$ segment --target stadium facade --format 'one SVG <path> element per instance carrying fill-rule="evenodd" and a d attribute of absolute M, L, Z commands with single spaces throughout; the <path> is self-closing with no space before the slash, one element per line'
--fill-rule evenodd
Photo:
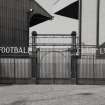
<path fill-rule="evenodd" d="M 8 46 L 15 47 L 27 47 L 29 44 L 29 27 L 37 24 L 47 19 L 51 19 L 52 18 L 51 15 L 47 14 L 49 13 L 43 9 L 38 3 L 33 0 L 0 0 L 0 46 L 3 47 L 10 47 Z M 43 17 L 42 18 L 42 20 L 40 19 L 38 20 L 37 17 L 39 18 Z"/>
<path fill-rule="evenodd" d="M 15 56 L 8 56 L 7 51 L 8 53 L 8 47 L 11 48 L 11 51 L 15 49 L 16 52 L 17 48 L 20 51 L 27 52 L 27 50 L 29 46 L 29 27 L 36 25 L 42 22 L 47 20 L 52 19 L 52 16 L 38 4 L 38 3 L 33 0 L 0 0 L 0 47 L 5 47 L 7 52 L 2 57 L 0 53 L 0 83 L 55 83 L 71 83 L 90 84 L 94 84 L 98 81 L 99 85 L 101 83 L 105 83 L 105 58 L 104 60 L 102 55 L 102 59 L 98 59 L 97 56 L 96 52 L 96 48 L 99 48 L 99 46 L 105 47 L 104 32 L 105 31 L 104 27 L 105 23 L 104 18 L 105 0 L 80 0 L 74 3 L 76 4 L 71 6 L 74 8 L 74 6 L 78 6 L 75 13 L 77 13 L 78 9 L 79 7 L 79 18 L 77 14 L 76 14 L 76 18 L 74 15 L 71 17 L 78 19 L 79 19 L 79 34 L 78 36 L 79 42 L 80 43 L 77 43 L 76 36 L 76 32 L 73 32 L 70 37 L 70 35 L 64 35 L 72 39 L 72 45 L 66 45 L 69 46 L 67 49 L 54 48 L 56 44 L 54 44 L 52 49 L 44 49 L 36 48 L 36 45 L 32 45 L 31 46 L 33 51 L 31 56 L 24 57 L 25 54 L 24 54 L 18 58 L 16 57 L 20 54 L 14 55 L 15 54 L 10 54 Z M 95 53 L 85 53 L 84 48 L 83 49 L 81 45 L 84 43 L 84 47 L 88 47 L 88 46 L 95 49 Z M 34 32 L 34 36 L 31 41 L 35 44 L 36 39 L 36 32 Z M 78 44 L 79 44 L 79 47 L 81 53 L 79 57 L 76 52 L 78 49 Z M 65 15 L 64 11 L 72 7 L 68 6 L 68 8 L 64 8 L 63 11 L 63 15 Z M 57 15 L 62 14 L 62 10 L 56 13 Z M 57 36 L 59 37 L 64 37 L 65 36 L 61 34 Z M 53 38 L 58 35 L 52 35 Z M 52 45 L 51 44 L 50 42 L 48 46 Z M 57 46 L 61 46 L 60 42 L 59 45 Z M 65 46 L 65 43 L 62 44 Z M 23 49 L 20 49 L 20 47 L 23 48 Z M 73 14 L 73 10 L 72 8 L 72 12 Z M 44 35 L 41 36 L 44 37 Z M 80 5 L 77 4 L 79 3 Z"/>

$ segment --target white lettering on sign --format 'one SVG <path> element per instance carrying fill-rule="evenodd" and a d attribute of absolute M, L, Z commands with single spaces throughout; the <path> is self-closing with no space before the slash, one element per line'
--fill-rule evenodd
<path fill-rule="evenodd" d="M 8 53 L 6 54 L 13 53 L 29 53 L 29 50 L 28 52 L 26 47 L 0 47 L 0 53 Z"/>

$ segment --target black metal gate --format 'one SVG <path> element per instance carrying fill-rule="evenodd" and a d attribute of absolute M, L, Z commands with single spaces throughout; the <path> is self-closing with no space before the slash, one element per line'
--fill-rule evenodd
<path fill-rule="evenodd" d="M 37 79 L 39 83 L 54 83 L 52 84 L 57 83 L 70 83 L 72 78 L 71 77 L 71 54 L 69 50 L 68 49 L 58 48 L 41 48 L 39 54 L 40 52 L 38 66 L 39 66 L 37 71 L 38 71 L 37 75 L 38 73 Z"/>
<path fill-rule="evenodd" d="M 32 42 L 32 70 L 33 68 L 32 73 L 34 79 L 35 77 L 36 83 L 46 84 L 44 83 L 53 84 L 57 84 L 61 83 L 65 84 L 70 83 L 77 83 L 77 77 L 76 73 L 77 65 L 76 60 L 77 62 L 76 53 L 76 32 L 72 33 L 73 36 L 69 35 L 42 35 L 36 36 L 36 32 L 33 33 Z M 66 38 L 71 39 L 70 43 L 38 43 L 36 39 L 39 38 Z"/>

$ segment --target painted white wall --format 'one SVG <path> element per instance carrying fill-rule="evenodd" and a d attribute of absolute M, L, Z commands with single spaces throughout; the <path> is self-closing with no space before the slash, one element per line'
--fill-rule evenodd
<path fill-rule="evenodd" d="M 100 45 L 105 42 L 105 0 L 100 0 L 100 28 L 99 39 L 99 43 Z"/>
<path fill-rule="evenodd" d="M 97 0 L 82 0 L 82 42 L 86 43 L 84 44 L 95 45 L 96 44 L 96 40 L 97 28 L 96 30 L 97 22 L 96 24 L 97 16 Z"/>
<path fill-rule="evenodd" d="M 54 18 L 53 20 L 49 20 L 40 24 L 36 25 L 37 26 L 31 27 L 32 32 L 34 30 L 35 30 L 39 33 L 37 34 L 69 34 L 73 31 L 77 31 L 78 33 L 78 26 L 79 28 L 78 21 L 79 20 L 72 19 L 57 15 L 53 14 Z"/>

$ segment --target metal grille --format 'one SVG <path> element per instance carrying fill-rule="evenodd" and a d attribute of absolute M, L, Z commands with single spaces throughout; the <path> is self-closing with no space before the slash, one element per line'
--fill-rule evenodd
<path fill-rule="evenodd" d="M 69 51 L 67 50 L 69 49 L 54 49 L 48 48 L 50 49 L 45 48 L 47 49 L 40 49 L 40 78 L 45 78 L 50 79 L 48 78 L 52 79 L 50 78 L 61 79 L 70 79 L 71 77 L 71 64 L 70 66 L 71 62 L 71 56 Z"/>
<path fill-rule="evenodd" d="M 79 58 L 78 61 L 78 66 L 77 64 L 78 68 L 78 80 L 80 84 L 105 84 L 105 59 L 103 58 L 104 59 L 100 58 L 102 59 L 97 58 L 97 55 L 82 55 L 80 60 Z"/>
<path fill-rule="evenodd" d="M 31 63 L 31 59 L 29 58 L 23 58 L 25 59 L 21 58 L 0 58 L 0 83 L 17 83 L 19 81 L 26 80 L 30 80 L 32 78 L 31 71 L 32 70 Z"/>

